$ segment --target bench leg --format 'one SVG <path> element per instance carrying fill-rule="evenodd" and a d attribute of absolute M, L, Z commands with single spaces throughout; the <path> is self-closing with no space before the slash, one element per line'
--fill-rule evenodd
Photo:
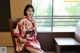
<path fill-rule="evenodd" d="M 60 46 L 56 44 L 56 53 L 61 53 L 60 50 Z"/>

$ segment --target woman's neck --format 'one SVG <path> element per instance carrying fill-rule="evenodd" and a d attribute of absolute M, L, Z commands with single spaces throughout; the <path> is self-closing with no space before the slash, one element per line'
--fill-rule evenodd
<path fill-rule="evenodd" d="M 28 20 L 33 20 L 33 18 L 28 16 L 26 16 L 24 17 L 30 19 Z"/>

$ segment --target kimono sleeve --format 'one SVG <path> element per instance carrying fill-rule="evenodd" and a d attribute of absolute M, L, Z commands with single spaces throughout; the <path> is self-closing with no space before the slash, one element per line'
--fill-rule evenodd
<path fill-rule="evenodd" d="M 18 37 L 21 36 L 21 26 L 18 22 L 17 25 L 14 31 L 14 35 Z"/>

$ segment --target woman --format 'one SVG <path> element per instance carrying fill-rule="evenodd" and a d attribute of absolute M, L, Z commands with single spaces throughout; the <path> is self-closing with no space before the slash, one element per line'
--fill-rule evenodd
<path fill-rule="evenodd" d="M 34 19 L 32 17 L 34 13 L 34 9 L 32 5 L 30 5 L 30 4 L 26 6 L 24 10 L 24 15 L 23 19 L 20 20 L 17 24 L 16 28 L 14 32 L 14 35 L 18 37 L 18 39 L 16 43 L 16 49 L 18 52 L 23 50 L 23 48 L 25 48 L 32 53 L 44 53 L 40 46 L 40 44 L 36 38 L 37 34 L 37 32 Z"/>

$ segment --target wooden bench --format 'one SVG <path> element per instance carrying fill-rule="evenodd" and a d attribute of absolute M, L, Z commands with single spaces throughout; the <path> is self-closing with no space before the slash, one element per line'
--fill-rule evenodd
<path fill-rule="evenodd" d="M 80 22 L 78 22 L 76 29 L 76 31 L 75 31 L 73 36 L 75 37 L 54 37 L 56 44 L 55 43 L 56 47 L 56 53 L 62 53 L 62 51 L 66 51 L 66 52 L 67 53 L 67 51 L 72 51 L 71 50 L 74 52 L 75 51 L 76 52 L 80 52 Z"/>
<path fill-rule="evenodd" d="M 80 48 L 80 43 L 73 38 L 55 38 L 55 41 L 56 41 L 56 53 L 61 53 L 63 50 L 70 51 L 70 50 L 75 50 L 76 52 L 79 51 L 76 48 Z M 70 49 L 69 48 L 70 48 Z M 71 49 L 72 48 L 72 49 Z M 67 50 L 66 49 L 67 49 Z M 75 49 L 76 49 L 76 50 Z"/>

